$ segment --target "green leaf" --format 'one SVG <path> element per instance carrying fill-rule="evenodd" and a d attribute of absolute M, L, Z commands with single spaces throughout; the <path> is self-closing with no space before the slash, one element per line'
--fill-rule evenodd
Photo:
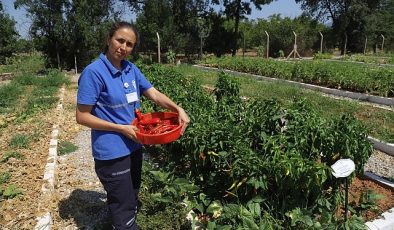
<path fill-rule="evenodd" d="M 170 174 L 171 173 L 168 173 L 160 171 L 150 171 L 151 174 L 154 175 L 155 179 L 159 181 L 164 183 L 167 182 L 168 178 Z"/>
<path fill-rule="evenodd" d="M 248 217 L 245 216 L 243 217 L 242 218 L 243 227 L 247 229 L 255 230 L 259 230 L 259 228 L 257 224 L 253 221 L 254 220 Z"/>
<path fill-rule="evenodd" d="M 169 197 L 162 197 L 162 194 L 160 193 L 153 193 L 155 194 L 151 194 L 151 198 L 156 201 L 164 203 L 173 203 L 173 199 Z"/>
<path fill-rule="evenodd" d="M 249 203 L 248 206 L 249 209 L 252 214 L 252 215 L 254 218 L 258 218 L 261 214 L 261 210 L 260 205 L 259 203 Z"/>
<path fill-rule="evenodd" d="M 211 214 L 212 215 L 216 213 L 214 212 L 222 212 L 223 208 L 220 202 L 221 201 L 214 201 L 207 207 L 206 212 L 207 214 Z"/>
<path fill-rule="evenodd" d="M 200 193 L 199 197 L 202 203 L 206 206 L 208 206 L 210 204 L 210 200 L 206 198 L 208 197 L 203 193 Z"/>
<path fill-rule="evenodd" d="M 208 222 L 207 229 L 209 230 L 213 230 L 218 229 L 216 227 L 216 223 L 214 222 L 210 222 L 212 221 Z"/>

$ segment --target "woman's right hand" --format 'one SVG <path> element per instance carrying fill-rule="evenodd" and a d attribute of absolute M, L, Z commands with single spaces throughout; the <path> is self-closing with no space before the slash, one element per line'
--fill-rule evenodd
<path fill-rule="evenodd" d="M 128 138 L 132 139 L 134 142 L 141 143 L 137 138 L 136 131 L 140 130 L 135 126 L 133 125 L 121 125 L 121 133 L 127 137 Z"/>
<path fill-rule="evenodd" d="M 98 130 L 113 131 L 120 133 L 138 143 L 140 143 L 141 142 L 137 139 L 136 132 L 139 129 L 135 126 L 131 125 L 125 125 L 117 124 L 103 120 L 91 114 L 91 113 L 93 106 L 89 105 L 83 105 L 79 104 L 77 105 L 76 114 L 76 119 L 77 123 L 88 127 L 94 129 Z"/>

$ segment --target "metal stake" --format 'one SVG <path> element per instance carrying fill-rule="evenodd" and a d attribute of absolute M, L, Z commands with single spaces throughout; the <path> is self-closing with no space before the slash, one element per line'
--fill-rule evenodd
<path fill-rule="evenodd" d="M 266 45 L 267 53 L 266 51 L 267 55 L 266 53 L 267 57 L 268 60 L 269 56 L 269 35 L 266 30 L 265 32 L 267 36 L 267 41 Z"/>
<path fill-rule="evenodd" d="M 367 37 L 368 36 L 365 36 L 365 40 L 364 51 L 364 56 L 366 54 L 367 40 L 368 42 Z"/>
<path fill-rule="evenodd" d="M 320 52 L 322 55 L 323 51 L 323 35 L 320 31 L 319 33 L 321 37 L 320 46 Z"/>
<path fill-rule="evenodd" d="M 161 63 L 160 56 L 161 55 L 160 52 L 160 37 L 158 32 L 155 34 L 157 35 L 158 43 L 158 63 L 160 64 Z"/>
<path fill-rule="evenodd" d="M 348 179 L 346 176 L 345 181 L 345 215 L 344 219 L 346 223 L 347 220 L 348 206 Z"/>

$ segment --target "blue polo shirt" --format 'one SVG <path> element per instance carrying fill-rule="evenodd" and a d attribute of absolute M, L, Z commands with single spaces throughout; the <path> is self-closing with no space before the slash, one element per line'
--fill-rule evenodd
<path fill-rule="evenodd" d="M 139 99 L 142 93 L 152 87 L 151 84 L 134 64 L 128 61 L 122 61 L 122 66 L 121 70 L 116 69 L 109 61 L 104 54 L 100 54 L 99 58 L 86 67 L 81 74 L 78 83 L 77 103 L 80 104 L 93 106 L 91 113 L 99 118 L 113 123 L 126 125 L 130 124 L 135 117 L 135 108 L 139 108 Z M 104 131 L 92 129 L 91 135 L 93 158 L 100 160 L 107 160 L 114 159 L 128 155 L 142 146 L 120 133 L 109 131 Z"/>

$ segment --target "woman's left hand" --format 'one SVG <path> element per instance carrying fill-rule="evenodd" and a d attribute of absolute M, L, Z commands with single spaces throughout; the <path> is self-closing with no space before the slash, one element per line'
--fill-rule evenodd
<path fill-rule="evenodd" d="M 157 104 L 162 107 L 178 113 L 179 124 L 183 124 L 181 132 L 181 134 L 183 134 L 187 126 L 190 122 L 189 116 L 187 114 L 184 110 L 184 109 L 175 104 L 174 102 L 165 95 L 153 87 L 151 87 L 142 94 Z"/>
<path fill-rule="evenodd" d="M 187 126 L 190 122 L 189 116 L 187 114 L 183 109 L 184 108 L 179 108 L 178 111 L 178 116 L 179 114 L 178 118 L 179 124 L 182 124 L 183 122 L 182 131 L 181 129 L 181 134 L 183 134 Z"/>

